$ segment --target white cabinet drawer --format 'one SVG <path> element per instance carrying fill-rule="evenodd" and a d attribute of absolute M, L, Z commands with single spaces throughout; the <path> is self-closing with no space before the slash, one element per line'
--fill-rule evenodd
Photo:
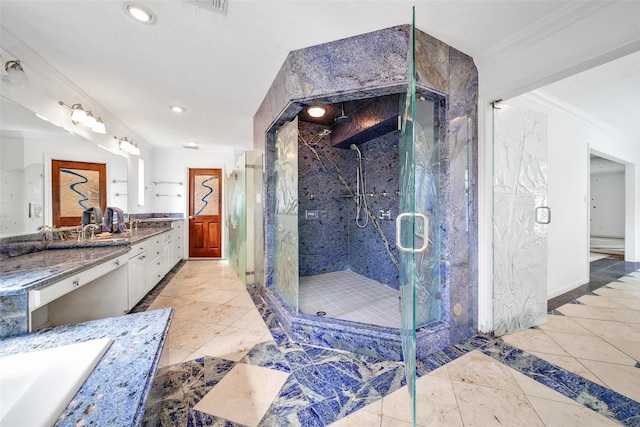
<path fill-rule="evenodd" d="M 130 259 L 138 256 L 145 252 L 149 247 L 149 245 L 146 240 L 142 242 L 131 246 L 131 250 L 129 252 L 129 257 Z"/>
<path fill-rule="evenodd" d="M 115 258 L 103 263 L 97 266 L 99 275 L 100 276 L 104 275 L 128 263 L 129 257 L 128 253 Z"/>
<path fill-rule="evenodd" d="M 113 259 L 109 260 L 91 268 L 77 273 L 43 288 L 29 292 L 29 310 L 31 311 L 83 286 L 104 275 L 128 263 L 129 254 L 125 254 Z"/>

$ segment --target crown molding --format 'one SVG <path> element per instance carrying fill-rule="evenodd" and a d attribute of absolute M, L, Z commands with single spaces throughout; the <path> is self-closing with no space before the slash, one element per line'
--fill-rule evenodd
<path fill-rule="evenodd" d="M 524 28 L 510 37 L 475 56 L 474 59 L 477 63 L 482 63 L 499 61 L 543 39 L 548 37 L 585 18 L 607 7 L 611 6 L 612 2 L 572 2 L 556 10 L 552 13 Z"/>
<path fill-rule="evenodd" d="M 600 130 L 618 137 L 624 140 L 632 140 L 631 136 L 621 133 L 615 128 L 602 121 L 598 118 L 573 105 L 553 96 L 547 92 L 541 89 L 537 89 L 522 96 L 523 98 L 541 105 L 549 109 L 570 117 L 583 124 L 594 129 Z"/>

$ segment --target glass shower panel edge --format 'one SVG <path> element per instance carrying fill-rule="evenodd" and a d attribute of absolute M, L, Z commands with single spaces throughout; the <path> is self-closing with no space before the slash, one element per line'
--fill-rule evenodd
<path fill-rule="evenodd" d="M 287 301 L 294 311 L 298 314 L 299 261 L 298 256 L 299 246 L 298 223 L 298 118 L 282 126 L 276 133 L 276 140 L 275 144 L 276 156 L 273 170 L 275 175 L 275 235 L 274 274 L 275 289 L 281 297 Z"/>

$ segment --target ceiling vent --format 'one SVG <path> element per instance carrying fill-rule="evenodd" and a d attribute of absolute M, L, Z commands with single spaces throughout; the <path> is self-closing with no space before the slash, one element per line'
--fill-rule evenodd
<path fill-rule="evenodd" d="M 225 15 L 227 14 L 227 8 L 228 0 L 185 0 L 189 3 L 191 3 Z"/>

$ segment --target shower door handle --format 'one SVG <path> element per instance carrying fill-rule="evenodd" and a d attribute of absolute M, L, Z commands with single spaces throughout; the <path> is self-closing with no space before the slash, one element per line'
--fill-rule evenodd
<path fill-rule="evenodd" d="M 551 209 L 547 206 L 540 206 L 535 208 L 535 222 L 539 224 L 545 225 L 550 223 L 551 221 Z"/>
<path fill-rule="evenodd" d="M 428 237 L 429 224 L 429 220 L 427 216 L 421 213 L 400 213 L 396 218 L 396 246 L 400 251 L 407 252 L 413 252 L 417 253 L 425 251 L 427 249 L 429 240 Z M 420 248 L 409 248 L 402 246 L 401 239 L 401 224 L 403 218 L 409 218 L 411 217 L 422 218 L 424 225 L 424 230 L 423 243 Z"/>

